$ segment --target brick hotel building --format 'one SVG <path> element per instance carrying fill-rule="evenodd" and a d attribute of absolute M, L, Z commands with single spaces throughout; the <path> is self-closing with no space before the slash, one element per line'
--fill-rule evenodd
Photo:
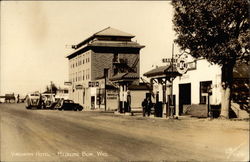
<path fill-rule="evenodd" d="M 118 76 L 124 76 L 130 77 L 133 85 L 139 85 L 140 67 L 140 51 L 143 46 L 131 40 L 136 36 L 118 30 L 110 27 L 108 27 L 92 35 L 76 45 L 73 45 L 72 47 L 74 51 L 67 56 L 69 63 L 69 81 L 71 84 L 69 92 L 69 98 L 80 104 L 84 106 L 85 109 L 102 108 L 106 105 L 107 109 L 116 109 L 118 106 L 118 89 L 109 79 Z"/>

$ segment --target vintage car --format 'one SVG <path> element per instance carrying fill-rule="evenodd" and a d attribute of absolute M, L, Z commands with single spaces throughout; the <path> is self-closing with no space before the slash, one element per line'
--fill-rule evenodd
<path fill-rule="evenodd" d="M 82 111 L 83 109 L 83 108 L 80 104 L 76 103 L 75 104 L 73 100 L 71 100 L 65 99 L 67 100 L 61 99 L 57 104 L 55 107 L 56 109 L 61 110 L 67 110 Z"/>
<path fill-rule="evenodd" d="M 26 95 L 25 102 L 25 107 L 28 109 L 30 109 L 34 107 L 35 108 L 39 108 L 40 110 L 41 106 L 41 94 L 39 93 L 30 93 Z"/>
<path fill-rule="evenodd" d="M 43 104 L 42 102 L 43 108 L 51 109 L 55 108 L 54 107 L 57 103 L 56 99 L 55 98 L 55 94 L 51 93 L 44 93 L 40 94 L 42 95 L 42 100 Z"/>

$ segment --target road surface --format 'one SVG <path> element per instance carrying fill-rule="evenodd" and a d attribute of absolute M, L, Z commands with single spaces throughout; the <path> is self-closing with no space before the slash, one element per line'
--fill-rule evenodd
<path fill-rule="evenodd" d="M 180 120 L 171 120 L 155 118 L 144 118 L 140 116 L 132 116 L 116 115 L 112 113 L 105 113 L 98 111 L 79 111 L 35 110 L 26 110 L 23 104 L 0 104 L 1 120 L 1 161 L 140 161 L 144 160 L 151 161 L 172 161 L 183 160 L 187 161 L 198 160 L 211 160 L 215 161 L 222 160 L 230 160 L 245 161 L 249 160 L 249 125 L 248 121 L 233 121 L 184 118 Z"/>

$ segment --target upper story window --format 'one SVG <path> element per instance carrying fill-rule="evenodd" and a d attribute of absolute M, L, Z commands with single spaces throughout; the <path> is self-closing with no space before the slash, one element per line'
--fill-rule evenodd
<path fill-rule="evenodd" d="M 90 70 L 88 68 L 86 71 L 86 80 L 89 79 L 90 79 Z"/>
<path fill-rule="evenodd" d="M 83 71 L 82 74 L 83 72 L 82 79 L 83 81 L 85 78 L 85 71 L 83 69 Z"/>
<path fill-rule="evenodd" d="M 81 81 L 82 77 L 81 78 L 82 72 L 81 71 L 77 73 L 79 74 L 78 78 L 78 81 Z"/>
<path fill-rule="evenodd" d="M 88 68 L 86 71 L 86 81 L 88 78 Z"/>

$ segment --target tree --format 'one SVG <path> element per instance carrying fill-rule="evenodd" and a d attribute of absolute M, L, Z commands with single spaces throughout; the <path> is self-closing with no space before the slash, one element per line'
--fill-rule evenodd
<path fill-rule="evenodd" d="M 56 92 L 58 89 L 56 85 L 51 81 L 50 85 L 47 85 L 46 87 L 46 91 L 44 92 L 51 93 L 56 93 Z"/>
<path fill-rule="evenodd" d="M 249 61 L 250 40 L 249 9 L 249 0 L 177 0 L 173 0 L 172 4 L 174 8 L 174 16 L 173 21 L 174 25 L 174 29 L 177 35 L 175 42 L 179 45 L 182 50 L 196 58 L 205 58 L 211 63 L 221 65 L 222 69 L 222 93 L 221 112 L 220 116 L 223 118 L 229 118 L 230 96 L 230 91 L 233 79 L 233 70 L 234 66 L 238 60 L 243 61 Z"/>

